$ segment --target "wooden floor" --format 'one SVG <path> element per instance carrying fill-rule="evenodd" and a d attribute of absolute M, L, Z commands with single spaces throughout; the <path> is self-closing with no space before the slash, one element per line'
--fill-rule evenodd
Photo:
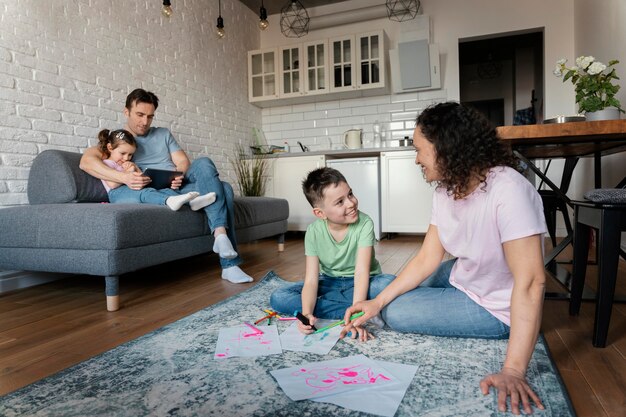
<path fill-rule="evenodd" d="M 10 392 L 144 334 L 248 288 L 254 284 L 232 284 L 220 279 L 218 261 L 214 254 L 166 264 L 121 277 L 121 309 L 113 314 L 105 310 L 103 279 L 91 277 L 74 277 L 39 286 L 0 295 L 0 395 Z M 584 303 L 579 317 L 569 317 L 567 301 L 545 301 L 543 332 L 579 417 L 626 417 L 626 304 L 618 304 L 614 306 L 607 348 L 602 349 L 593 348 L 591 343 L 594 303 Z M 303 234 L 291 234 L 287 239 L 285 252 L 277 254 L 275 241 L 266 240 L 240 246 L 240 250 L 246 261 L 244 269 L 258 281 L 269 269 L 290 280 L 302 279 L 303 267 Z M 419 248 L 422 239 L 418 236 L 402 235 L 377 243 L 376 252 L 385 273 L 397 273 Z M 622 263 L 618 285 L 618 293 L 626 294 L 626 269 Z M 560 290 L 559 285 L 551 282 L 547 290 Z M 589 277 L 594 277 L 596 267 L 589 267 Z"/>

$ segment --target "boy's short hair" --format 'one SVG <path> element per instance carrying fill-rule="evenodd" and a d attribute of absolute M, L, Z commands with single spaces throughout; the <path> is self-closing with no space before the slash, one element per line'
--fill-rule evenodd
<path fill-rule="evenodd" d="M 322 167 L 309 172 L 306 179 L 302 183 L 302 187 L 304 194 L 311 206 L 315 208 L 323 200 L 325 191 L 329 186 L 333 185 L 335 186 L 342 182 L 347 183 L 347 181 L 341 172 L 335 169 L 327 167 Z"/>

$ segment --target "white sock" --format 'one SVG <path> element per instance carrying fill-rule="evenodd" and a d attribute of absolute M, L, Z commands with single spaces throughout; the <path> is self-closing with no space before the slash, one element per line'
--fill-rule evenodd
<path fill-rule="evenodd" d="M 191 210 L 196 211 L 201 209 L 211 204 L 216 201 L 216 196 L 215 192 L 211 192 L 204 195 L 196 196 L 190 203 Z"/>
<path fill-rule="evenodd" d="M 213 249 L 214 252 L 218 253 L 221 258 L 230 259 L 237 257 L 237 253 L 232 246 L 231 242 L 226 234 L 218 234 L 215 238 Z"/>
<path fill-rule="evenodd" d="M 199 193 L 195 192 L 191 192 L 177 196 L 171 196 L 166 199 L 165 203 L 170 209 L 174 211 L 178 211 L 185 203 L 189 202 L 198 197 Z"/>
<path fill-rule="evenodd" d="M 222 279 L 225 279 L 233 283 L 243 283 L 252 282 L 254 279 L 241 270 L 238 266 L 232 266 L 234 267 L 229 267 L 222 270 Z"/>

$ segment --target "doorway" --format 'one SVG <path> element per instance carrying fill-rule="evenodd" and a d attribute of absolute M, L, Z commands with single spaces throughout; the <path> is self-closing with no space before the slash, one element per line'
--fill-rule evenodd
<path fill-rule="evenodd" d="M 544 32 L 542 28 L 524 31 L 490 35 L 479 37 L 459 39 L 459 57 L 460 101 L 473 106 L 483 113 L 497 126 L 519 124 L 534 124 L 543 122 L 544 70 Z"/>

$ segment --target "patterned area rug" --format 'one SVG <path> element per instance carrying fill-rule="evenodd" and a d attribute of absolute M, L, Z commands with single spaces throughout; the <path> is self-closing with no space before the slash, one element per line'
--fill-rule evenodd
<path fill-rule="evenodd" d="M 331 404 L 308 401 L 291 401 L 278 386 L 269 371 L 303 363 L 361 354 L 373 359 L 418 365 L 418 370 L 395 416 L 492 416 L 509 415 L 497 412 L 497 399 L 495 393 L 483 397 L 479 389 L 479 381 L 485 375 L 500 369 L 507 345 L 506 341 L 430 337 L 413 334 L 401 334 L 388 330 L 376 331 L 377 339 L 363 344 L 352 340 L 338 342 L 328 355 L 288 351 L 282 354 L 255 358 L 238 357 L 216 361 L 213 357 L 220 328 L 233 326 L 262 315 L 260 308 L 268 308 L 270 292 L 286 283 L 270 271 L 259 284 L 242 293 L 40 381 L 0 398 L 0 416 L 226 416 L 367 416 L 371 414 L 348 410 Z M 546 411 L 535 410 L 535 416 L 574 416 L 569 399 L 550 357 L 544 339 L 539 339 L 528 372 L 528 380 L 545 404 Z M 282 321 L 278 325 L 281 333 L 291 322 Z"/>

